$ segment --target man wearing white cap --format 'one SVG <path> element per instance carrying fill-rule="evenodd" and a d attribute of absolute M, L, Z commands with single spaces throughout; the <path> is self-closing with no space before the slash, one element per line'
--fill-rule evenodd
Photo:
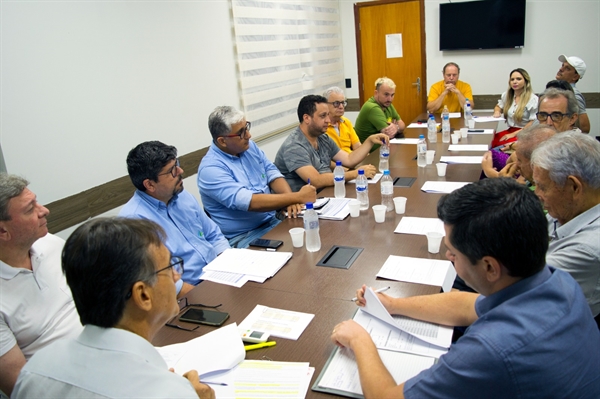
<path fill-rule="evenodd" d="M 576 88 L 576 84 L 584 75 L 586 71 L 586 64 L 581 58 L 574 56 L 559 55 L 558 60 L 563 63 L 557 74 L 556 79 L 569 82 L 573 88 L 579 107 L 579 127 L 583 133 L 590 133 L 590 124 L 586 109 L 586 102 L 580 90 Z"/>

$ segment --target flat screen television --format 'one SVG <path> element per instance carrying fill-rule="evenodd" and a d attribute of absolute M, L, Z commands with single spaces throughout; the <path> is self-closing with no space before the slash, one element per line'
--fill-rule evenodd
<path fill-rule="evenodd" d="M 451 50 L 524 48 L 526 0 L 484 0 L 477 1 L 446 3 L 440 3 L 440 14 L 439 33 L 440 51 Z"/>

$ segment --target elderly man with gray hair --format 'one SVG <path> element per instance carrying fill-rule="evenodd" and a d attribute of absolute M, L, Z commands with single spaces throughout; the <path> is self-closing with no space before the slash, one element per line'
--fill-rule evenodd
<path fill-rule="evenodd" d="M 575 132 L 566 132 L 555 136 L 540 145 L 532 154 L 531 163 L 536 187 L 535 191 L 548 211 L 549 231 L 550 242 L 546 260 L 549 265 L 569 272 L 580 285 L 595 318 L 600 314 L 600 143 L 592 137 Z"/>
<path fill-rule="evenodd" d="M 82 329 L 71 292 L 62 273 L 60 257 L 65 242 L 60 238 L 48 233 L 47 223 L 48 209 L 37 202 L 36 195 L 27 188 L 29 182 L 21 177 L 0 172 L 0 385 L 0 390 L 10 396 L 20 371 L 30 357 L 35 353 L 57 339 L 77 336 Z"/>
<path fill-rule="evenodd" d="M 255 239 L 261 237 L 280 222 L 276 214 L 281 209 L 287 210 L 288 217 L 296 217 L 302 208 L 302 204 L 316 201 L 316 188 L 311 185 L 305 185 L 297 192 L 292 192 L 290 186 L 278 169 L 266 156 L 251 139 L 250 129 L 251 123 L 247 121 L 244 113 L 231 106 L 219 106 L 211 113 L 208 120 L 208 125 L 213 141 L 207 153 L 203 158 L 198 169 L 197 182 L 204 207 L 211 217 L 219 226 L 232 247 L 245 248 Z"/>
<path fill-rule="evenodd" d="M 539 98 L 538 109 L 536 117 L 540 124 L 544 124 L 552 126 L 559 132 L 563 132 L 571 130 L 581 131 L 574 126 L 578 118 L 579 108 L 573 92 L 565 90 L 561 90 L 556 88 L 550 88 L 545 90 Z"/>
<path fill-rule="evenodd" d="M 330 116 L 330 122 L 326 133 L 338 146 L 340 149 L 349 153 L 357 149 L 361 146 L 360 140 L 352 124 L 348 119 L 343 117 L 347 103 L 343 90 L 335 86 L 328 89 L 322 94 L 327 100 Z"/>

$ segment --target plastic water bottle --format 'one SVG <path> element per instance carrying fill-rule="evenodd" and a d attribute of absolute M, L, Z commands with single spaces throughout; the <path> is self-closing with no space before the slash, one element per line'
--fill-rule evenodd
<path fill-rule="evenodd" d="M 390 175 L 389 170 L 383 170 L 383 176 L 381 179 L 381 183 L 380 187 L 381 191 L 381 204 L 386 206 L 386 211 L 389 212 L 394 210 L 393 197 L 393 181 Z"/>
<path fill-rule="evenodd" d="M 417 145 L 417 163 L 419 167 L 424 167 L 427 165 L 426 164 L 427 143 L 423 134 L 419 136 L 419 141 Z"/>
<path fill-rule="evenodd" d="M 364 174 L 364 170 L 360 169 L 358 171 L 358 176 L 356 179 L 356 188 L 357 198 L 360 202 L 360 210 L 367 210 L 369 207 L 368 186 L 368 182 L 366 177 Z"/>
<path fill-rule="evenodd" d="M 345 186 L 345 171 L 341 165 L 341 161 L 336 161 L 336 166 L 333 171 L 334 177 L 334 194 L 335 198 L 345 198 L 346 193 Z"/>
<path fill-rule="evenodd" d="M 467 97 L 465 104 L 464 112 L 465 124 L 466 127 L 469 127 L 469 121 L 473 119 L 472 115 L 472 111 L 469 99 Z"/>
<path fill-rule="evenodd" d="M 429 114 L 428 125 L 428 138 L 430 143 L 436 143 L 437 141 L 437 128 L 435 119 L 434 115 L 431 113 Z"/>
<path fill-rule="evenodd" d="M 444 106 L 444 109 L 442 113 L 442 142 L 445 143 L 449 143 L 450 141 L 450 129 L 449 112 L 447 106 Z"/>
<path fill-rule="evenodd" d="M 316 252 L 320 250 L 321 246 L 319 231 L 319 223 L 318 216 L 313 207 L 313 203 L 308 202 L 310 203 L 306 203 L 306 209 L 303 216 L 304 220 L 304 226 L 306 233 L 306 247 L 307 251 L 312 252 Z"/>
<path fill-rule="evenodd" d="M 389 170 L 389 156 L 390 150 L 388 145 L 384 143 L 385 144 L 381 144 L 380 149 L 379 171 Z"/>

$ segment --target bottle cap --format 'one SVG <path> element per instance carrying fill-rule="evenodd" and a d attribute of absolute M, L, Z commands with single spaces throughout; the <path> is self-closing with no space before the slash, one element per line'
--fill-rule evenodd
<path fill-rule="evenodd" d="M 424 135 L 422 133 L 419 137 L 419 139 L 424 139 Z"/>
<path fill-rule="evenodd" d="M 336 166 L 341 166 L 342 165 L 341 161 L 336 161 Z"/>
<path fill-rule="evenodd" d="M 359 175 L 364 175 L 364 170 L 363 169 L 359 169 L 358 172 Z"/>
<path fill-rule="evenodd" d="M 313 204 L 312 202 L 308 202 L 307 204 L 306 202 L 306 208 L 307 210 L 312 209 L 313 209 Z"/>
<path fill-rule="evenodd" d="M 389 175 L 390 174 L 389 170 L 384 170 L 383 173 L 383 175 Z"/>

